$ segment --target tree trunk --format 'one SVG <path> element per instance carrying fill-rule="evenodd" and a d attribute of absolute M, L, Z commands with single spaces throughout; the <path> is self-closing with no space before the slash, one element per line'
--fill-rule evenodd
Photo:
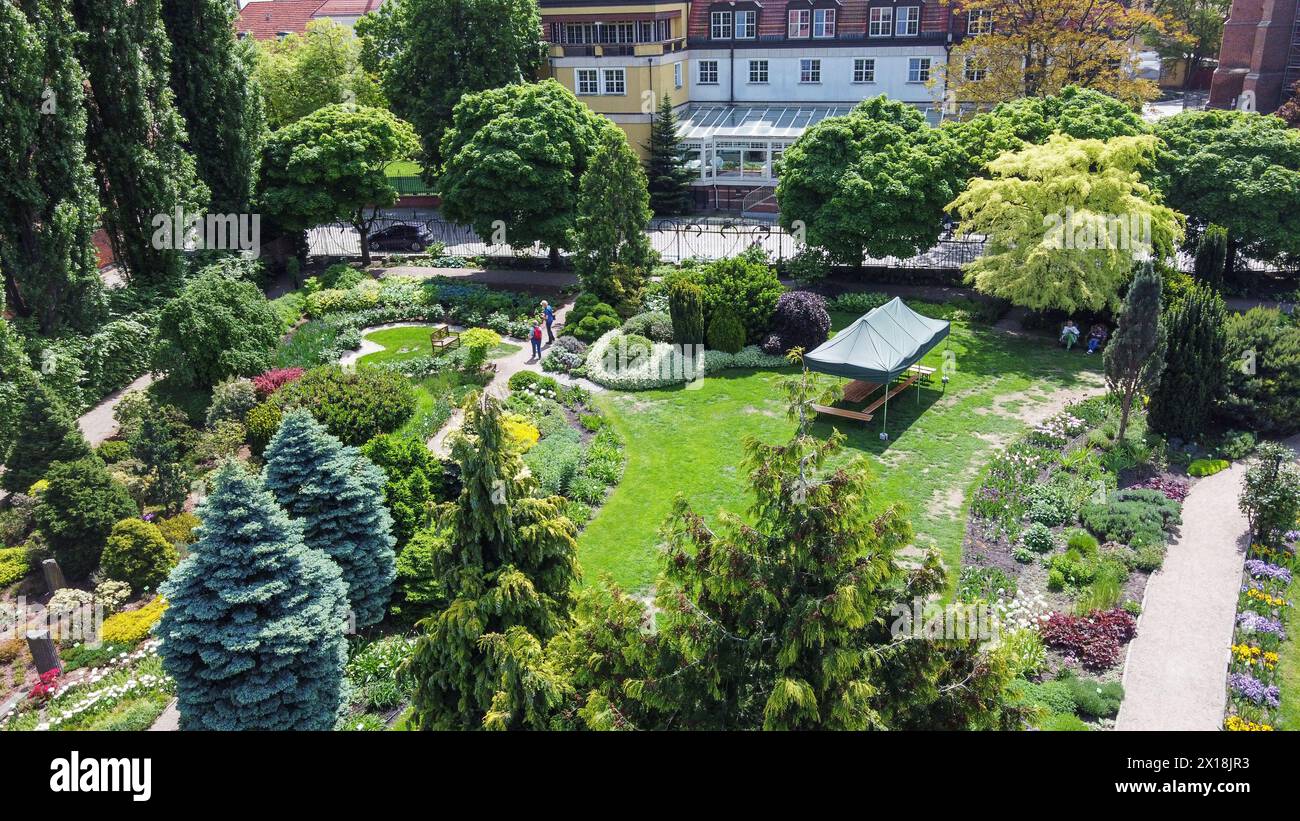
<path fill-rule="evenodd" d="M 560 255 L 558 246 L 552 245 L 549 249 L 549 267 L 554 270 L 560 268 Z"/>
<path fill-rule="evenodd" d="M 1135 389 L 1126 389 L 1121 399 L 1121 416 L 1117 438 L 1117 444 L 1124 443 L 1127 426 L 1132 404 L 1134 397 Z"/>
<path fill-rule="evenodd" d="M 363 267 L 369 267 L 371 260 L 370 249 L 368 243 L 368 224 L 361 221 L 352 223 L 358 233 L 360 244 L 361 258 Z"/>
<path fill-rule="evenodd" d="M 12 270 L 5 269 L 4 274 L 5 296 L 8 307 L 17 315 L 25 318 L 31 316 L 32 311 L 23 298 Z"/>

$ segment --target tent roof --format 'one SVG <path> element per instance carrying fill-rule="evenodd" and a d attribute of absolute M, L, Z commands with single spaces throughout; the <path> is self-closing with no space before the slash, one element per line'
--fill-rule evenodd
<path fill-rule="evenodd" d="M 808 370 L 849 378 L 881 383 L 893 378 L 917 362 L 940 341 L 948 336 L 950 322 L 922 316 L 911 309 L 898 297 L 872 310 L 802 358 Z"/>

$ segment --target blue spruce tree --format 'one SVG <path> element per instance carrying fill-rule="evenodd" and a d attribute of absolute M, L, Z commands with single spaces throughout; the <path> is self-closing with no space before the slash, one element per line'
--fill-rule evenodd
<path fill-rule="evenodd" d="M 182 729 L 227 730 L 326 730 L 333 727 L 344 703 L 345 630 L 348 596 L 338 568 L 327 556 L 303 544 L 300 525 L 288 519 L 259 479 L 231 461 L 221 468 L 215 478 L 213 492 L 199 509 L 201 539 L 159 590 L 169 603 L 157 629 L 164 668 L 176 680 Z"/>
<path fill-rule="evenodd" d="M 396 574 L 392 520 L 383 503 L 385 475 L 369 461 L 331 435 L 305 409 L 288 413 L 266 449 L 265 482 L 286 513 L 303 524 L 306 545 L 324 552 L 338 564 L 347 585 L 357 627 L 371 626 L 383 620 Z"/>

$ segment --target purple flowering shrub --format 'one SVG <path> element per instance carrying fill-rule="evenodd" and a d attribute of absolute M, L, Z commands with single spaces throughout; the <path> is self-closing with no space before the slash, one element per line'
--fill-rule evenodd
<path fill-rule="evenodd" d="M 815 348 L 828 338 L 831 322 L 824 298 L 817 294 L 806 291 L 792 291 L 782 294 L 777 301 L 770 332 L 763 344 L 764 353 L 779 355 L 795 347 L 801 347 L 806 352 Z"/>

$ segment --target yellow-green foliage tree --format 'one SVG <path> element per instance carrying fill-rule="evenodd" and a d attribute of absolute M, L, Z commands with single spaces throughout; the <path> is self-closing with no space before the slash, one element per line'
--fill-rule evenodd
<path fill-rule="evenodd" d="M 963 231 L 988 236 L 985 255 L 966 266 L 966 278 L 979 290 L 1035 310 L 1096 310 L 1118 307 L 1120 287 L 1131 277 L 1134 263 L 1146 256 L 1169 257 L 1183 234 L 1183 217 L 1162 203 L 1159 194 L 1141 180 L 1141 173 L 1153 160 L 1157 140 L 1149 135 L 1116 137 L 1106 141 L 1054 136 L 1045 144 L 1005 153 L 989 164 L 990 178 L 976 178 L 948 208 L 958 213 Z"/>

